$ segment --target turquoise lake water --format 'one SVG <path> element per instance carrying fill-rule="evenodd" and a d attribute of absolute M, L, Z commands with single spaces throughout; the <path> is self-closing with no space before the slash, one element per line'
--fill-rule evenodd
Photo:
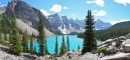
<path fill-rule="evenodd" d="M 77 50 L 78 48 L 78 44 L 81 48 L 82 47 L 83 41 L 83 39 L 82 38 L 78 38 L 77 35 L 69 35 L 70 45 L 70 50 L 72 51 L 73 50 Z M 55 41 L 56 37 L 57 36 L 53 36 L 51 37 L 47 37 L 46 41 L 47 39 L 48 51 L 52 54 L 54 54 L 55 46 L 56 39 Z M 62 35 L 59 35 L 58 38 L 58 47 L 60 50 L 62 39 Z M 38 46 L 39 44 L 36 42 L 35 41 L 34 45 L 36 48 L 37 53 L 39 49 Z M 65 41 L 66 43 L 67 39 L 67 35 L 64 35 Z M 101 44 L 102 42 L 103 41 L 98 41 L 97 39 L 97 44 Z"/>

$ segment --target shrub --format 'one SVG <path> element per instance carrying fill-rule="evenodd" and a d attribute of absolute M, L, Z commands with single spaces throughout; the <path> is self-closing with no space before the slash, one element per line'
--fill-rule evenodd
<path fill-rule="evenodd" d="M 5 40 L 1 39 L 3 40 L 0 40 L 0 44 L 7 46 L 9 46 L 9 42 Z"/>
<path fill-rule="evenodd" d="M 103 47 L 97 50 L 98 55 L 99 54 L 102 53 L 106 53 L 106 47 Z"/>

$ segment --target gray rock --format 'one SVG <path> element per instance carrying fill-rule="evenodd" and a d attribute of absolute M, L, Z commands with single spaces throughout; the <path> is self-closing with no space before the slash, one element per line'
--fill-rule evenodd
<path fill-rule="evenodd" d="M 125 52 L 130 52 L 130 39 L 128 39 L 122 43 L 122 50 Z"/>
<path fill-rule="evenodd" d="M 115 48 L 120 48 L 123 41 L 125 41 L 124 38 L 125 40 L 124 36 L 120 36 L 122 37 L 116 38 L 113 40 L 116 42 L 115 46 L 117 47 Z"/>
<path fill-rule="evenodd" d="M 112 54 L 116 53 L 116 48 L 112 46 L 110 46 L 105 50 L 108 52 L 111 54 Z"/>
<path fill-rule="evenodd" d="M 93 54 L 88 52 L 82 56 L 79 60 L 102 60 L 95 54 Z"/>
<path fill-rule="evenodd" d="M 125 39 L 130 39 L 130 33 L 129 33 L 125 36 L 127 38 Z"/>
<path fill-rule="evenodd" d="M 126 37 L 125 36 L 121 36 L 120 35 L 119 40 L 126 40 Z"/>
<path fill-rule="evenodd" d="M 13 60 L 13 58 L 9 56 L 5 56 L 7 57 L 3 57 L 2 60 Z"/>
<path fill-rule="evenodd" d="M 6 8 L 5 14 L 9 15 L 9 16 L 13 17 L 14 15 L 15 14 L 18 19 L 20 19 L 25 23 L 36 29 L 37 29 L 38 25 L 39 18 L 42 18 L 43 20 L 43 22 L 47 30 L 52 31 L 53 31 L 53 27 L 52 29 L 50 22 L 49 24 L 49 21 L 41 11 L 35 8 L 24 2 L 20 0 L 14 0 L 10 2 L 9 2 Z"/>

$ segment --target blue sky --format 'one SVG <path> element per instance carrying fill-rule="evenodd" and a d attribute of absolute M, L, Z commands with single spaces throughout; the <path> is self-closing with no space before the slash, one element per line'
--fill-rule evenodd
<path fill-rule="evenodd" d="M 95 18 L 95 20 L 100 19 L 105 22 L 112 22 L 110 23 L 114 24 L 118 22 L 126 21 L 130 20 L 130 0 L 22 0 L 34 7 L 42 11 L 44 14 L 45 15 L 47 16 L 51 14 L 57 13 L 61 16 L 66 15 L 70 20 L 70 18 L 77 19 L 77 18 L 81 20 L 85 19 L 85 17 L 87 14 L 88 9 L 90 9 L 92 12 Z M 0 0 L 0 6 L 7 5 L 8 2 L 12 0 Z"/>

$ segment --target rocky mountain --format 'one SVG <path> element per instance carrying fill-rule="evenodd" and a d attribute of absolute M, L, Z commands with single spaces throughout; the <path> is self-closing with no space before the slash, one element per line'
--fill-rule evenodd
<path fill-rule="evenodd" d="M 95 21 L 95 30 L 100 30 L 108 28 L 111 26 L 113 26 L 108 22 L 109 23 L 104 22 L 99 19 Z M 80 20 L 76 19 L 74 22 L 80 26 L 80 28 L 84 29 L 85 25 L 85 20 Z"/>
<path fill-rule="evenodd" d="M 11 0 L 13 1 L 9 2 L 6 8 L 4 7 L 5 8 L 0 8 L 2 12 L 5 11 L 5 15 L 6 14 L 12 17 L 13 17 L 15 13 L 16 17 L 16 18 L 27 24 L 32 28 L 37 29 L 38 25 L 38 22 L 40 17 L 44 20 L 43 22 L 45 26 L 46 30 L 51 31 L 49 32 L 54 32 L 56 34 L 69 34 L 75 32 L 75 33 L 79 33 L 84 31 L 84 27 L 85 25 L 84 20 L 77 20 L 79 19 L 73 20 L 72 18 L 70 19 L 67 18 L 67 16 L 61 16 L 61 17 L 56 13 L 51 15 L 46 18 L 44 14 L 39 10 L 31 6 L 25 2 L 20 0 Z M 97 20 L 97 21 L 95 25 L 95 29 L 99 30 L 101 29 L 105 29 L 109 27 L 110 26 L 112 26 L 108 24 L 110 23 L 105 23 L 100 20 Z"/>
<path fill-rule="evenodd" d="M 55 30 L 56 31 L 60 32 L 64 34 L 66 34 L 67 32 L 67 34 L 75 32 L 77 33 L 85 31 L 84 30 L 85 24 L 85 20 L 79 20 L 77 19 L 75 20 L 71 18 L 72 19 L 68 19 L 67 16 L 61 16 L 61 17 L 56 13 L 51 15 L 50 15 L 47 17 L 49 21 L 52 25 L 52 26 Z M 104 22 L 99 19 L 94 22 L 96 22 L 95 25 L 95 30 L 100 30 L 108 28 L 112 25 L 109 23 Z"/>
<path fill-rule="evenodd" d="M 99 19 L 98 19 L 95 24 L 95 28 L 96 30 L 100 30 L 108 28 L 111 26 L 113 26 L 108 22 L 109 23 L 104 22 Z"/>
<path fill-rule="evenodd" d="M 75 21 L 74 19 L 74 23 L 78 24 L 80 27 L 80 29 L 84 29 L 85 25 L 85 20 L 80 20 L 76 19 Z"/>
<path fill-rule="evenodd" d="M 55 31 L 59 32 L 63 34 L 69 34 L 73 32 L 80 32 L 79 29 L 80 31 L 80 26 L 78 24 L 74 23 L 74 20 L 72 19 L 68 19 L 67 16 L 62 16 L 60 17 L 56 12 L 55 14 L 49 15 L 48 18 L 49 22 L 53 25 L 52 26 L 55 30 Z"/>
<path fill-rule="evenodd" d="M 129 33 L 130 31 L 130 21 L 126 21 L 128 22 L 124 22 L 118 23 L 104 30 L 103 30 L 96 31 L 95 35 L 96 34 L 98 39 L 103 40 L 105 40 L 111 38 L 115 38 L 121 36 L 123 36 Z M 102 33 L 102 34 L 101 35 L 101 33 Z M 104 36 L 105 36 L 105 37 L 104 38 Z"/>
<path fill-rule="evenodd" d="M 43 22 L 45 26 L 45 30 L 48 30 L 49 34 L 51 30 L 52 33 L 53 29 L 49 21 L 41 11 L 31 6 L 25 2 L 20 0 L 13 0 L 10 2 L 8 2 L 8 4 L 5 10 L 5 14 L 11 17 L 14 17 L 12 16 L 16 15 L 16 18 L 27 24 L 30 28 L 33 28 L 37 30 L 38 26 L 39 17 L 40 19 L 41 17 L 44 21 Z M 22 25 L 25 26 L 27 25 Z M 19 28 L 21 28 L 20 26 Z"/>

